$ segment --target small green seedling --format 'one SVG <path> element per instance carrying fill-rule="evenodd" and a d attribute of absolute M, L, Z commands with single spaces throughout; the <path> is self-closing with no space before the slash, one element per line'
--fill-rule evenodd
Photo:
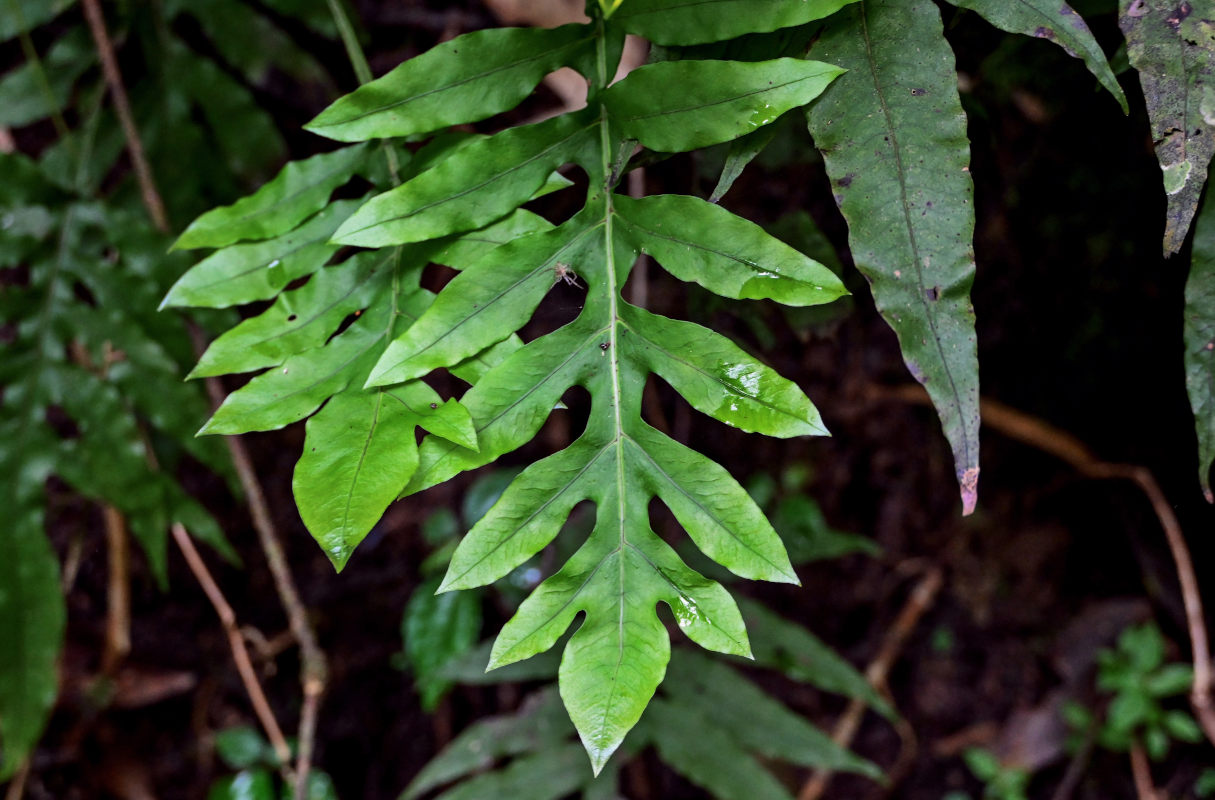
<path fill-rule="evenodd" d="M 1184 663 L 1165 663 L 1165 640 L 1156 623 L 1151 622 L 1123 630 L 1115 648 L 1103 650 L 1098 655 L 1097 689 L 1112 695 L 1102 719 L 1095 719 L 1093 711 L 1075 703 L 1065 706 L 1064 715 L 1069 725 L 1080 732 L 1096 727 L 1096 741 L 1102 748 L 1125 753 L 1135 741 L 1141 742 L 1149 757 L 1158 761 L 1165 757 L 1173 741 L 1192 743 L 1202 740 L 1201 730 L 1188 711 L 1164 708 L 1164 700 L 1187 693 L 1192 683 L 1192 668 Z"/>
<path fill-rule="evenodd" d="M 1030 772 L 1024 768 L 1003 764 L 993 752 L 982 748 L 969 748 L 962 756 L 974 776 L 986 784 L 982 796 L 983 800 L 1027 800 L 1026 790 L 1030 779 Z"/>
<path fill-rule="evenodd" d="M 276 778 L 280 763 L 272 747 L 258 731 L 248 726 L 237 726 L 218 732 L 215 737 L 215 750 L 221 761 L 236 772 L 215 781 L 208 791 L 207 800 L 290 800 L 293 796 L 292 788 Z M 309 775 L 308 800 L 338 800 L 331 778 L 326 773 L 314 770 Z"/>

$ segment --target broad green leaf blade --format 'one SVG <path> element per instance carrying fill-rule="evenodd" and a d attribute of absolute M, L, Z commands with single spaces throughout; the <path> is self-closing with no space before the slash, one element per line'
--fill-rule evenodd
<path fill-rule="evenodd" d="M 1199 480 L 1208 502 L 1215 502 L 1210 483 L 1211 466 L 1215 461 L 1215 204 L 1209 193 L 1196 220 L 1189 278 L 1186 285 L 1186 301 L 1184 313 L 1184 336 L 1186 379 L 1190 402 L 1194 414 L 1198 446 Z"/>
<path fill-rule="evenodd" d="M 6 529 L 0 537 L 0 755 L 0 781 L 5 781 L 24 760 L 39 739 L 54 704 L 58 688 L 56 664 L 62 644 L 66 615 L 65 603 L 60 589 L 58 560 L 44 533 L 41 509 L 30 502 L 19 501 L 15 485 L 4 497 L 15 503 L 8 505 Z"/>
<path fill-rule="evenodd" d="M 470 726 L 448 745 L 418 773 L 401 796 L 401 800 L 413 800 L 440 786 L 491 767 L 497 759 L 528 753 L 550 750 L 560 746 L 574 733 L 556 690 L 544 689 L 528 697 L 519 712 L 482 719 Z M 579 766 L 584 765 L 580 752 L 577 757 Z"/>
<path fill-rule="evenodd" d="M 474 419 L 480 449 L 476 452 L 428 437 L 421 445 L 419 468 L 402 494 L 408 495 L 437 484 L 463 471 L 482 466 L 519 447 L 533 437 L 565 392 L 595 365 L 590 349 L 597 351 L 598 331 L 574 325 L 538 339 L 514 353 L 480 378 L 475 386 L 460 399 Z"/>
<path fill-rule="evenodd" d="M 810 684 L 823 690 L 862 700 L 875 710 L 889 718 L 894 718 L 894 710 L 872 687 L 861 673 L 808 630 L 779 616 L 760 603 L 744 599 L 740 604 L 751 637 L 756 663 L 779 670 L 791 679 Z"/>
<path fill-rule="evenodd" d="M 592 29 L 586 25 L 567 25 L 555 29 L 499 28 L 464 34 L 403 63 L 384 76 L 339 99 L 304 127 L 310 131 L 340 141 L 358 141 L 429 133 L 448 126 L 479 121 L 515 107 L 531 93 L 545 75 L 569 63 L 592 42 Z"/>
<path fill-rule="evenodd" d="M 479 593 L 467 592 L 436 595 L 437 578 L 422 583 L 414 592 L 407 603 L 402 622 L 405 656 L 414 675 L 415 684 L 421 698 L 423 710 L 431 712 L 451 684 L 440 675 L 440 671 L 447 662 L 467 652 L 476 644 L 481 626 L 481 597 Z"/>
<path fill-rule="evenodd" d="M 795 584 L 800 583 L 777 534 L 751 498 L 724 468 L 702 455 L 680 444 L 643 424 L 631 425 L 625 448 L 630 471 L 643 476 L 648 488 L 665 503 L 702 551 L 735 574 L 745 578 Z"/>
<path fill-rule="evenodd" d="M 623 345 L 640 366 L 661 376 L 698 410 L 733 427 L 783 438 L 805 435 L 828 435 L 819 414 L 799 387 L 748 355 L 726 338 L 698 325 L 662 317 L 631 306 L 622 306 L 622 318 L 635 336 L 622 337 Z"/>
<path fill-rule="evenodd" d="M 414 381 L 399 387 L 389 388 L 386 393 L 393 401 L 401 403 L 413 413 L 419 416 L 419 425 L 427 431 L 465 449 L 474 450 L 479 449 L 475 428 L 470 414 L 464 406 L 453 398 L 439 404 L 436 396 L 434 400 L 425 399 L 420 406 L 414 398 L 422 392 L 433 395 L 433 391 L 424 382 Z"/>
<path fill-rule="evenodd" d="M 346 183 L 366 159 L 369 150 L 364 146 L 354 146 L 287 164 L 276 177 L 253 194 L 230 205 L 208 211 L 192 222 L 173 245 L 173 249 L 189 249 L 207 247 L 222 247 L 243 240 L 259 240 L 281 235 L 293 230 L 302 222 L 325 208 L 334 189 Z"/>
<path fill-rule="evenodd" d="M 650 149 L 666 152 L 681 152 L 729 141 L 775 121 L 782 113 L 816 99 L 843 70 L 831 64 L 788 58 L 758 62 L 704 61 L 671 61 L 655 63 L 637 69 L 603 93 L 605 106 L 623 137 L 635 139 Z"/>
<path fill-rule="evenodd" d="M 1210 7 L 1200 2 L 1197 14 L 1193 5 L 1172 0 L 1121 0 L 1119 24 L 1127 40 L 1127 55 L 1140 78 L 1167 197 L 1167 209 L 1163 242 L 1165 256 L 1178 252 L 1184 243 L 1204 186 L 1215 145 L 1215 42 L 1211 34 Z"/>
<path fill-rule="evenodd" d="M 363 377 L 373 364 L 386 335 L 390 310 L 387 302 L 380 302 L 325 346 L 289 358 L 282 364 L 254 378 L 243 387 L 229 395 L 199 433 L 204 434 L 236 434 L 259 430 L 276 430 L 309 416 L 327 399 Z"/>
<path fill-rule="evenodd" d="M 430 256 L 432 261 L 460 270 L 465 269 L 479 261 L 495 248 L 531 234 L 554 230 L 554 226 L 542 217 L 524 209 L 517 209 L 505 218 L 484 228 L 464 234 L 434 251 Z"/>
<path fill-rule="evenodd" d="M 336 231 L 334 242 L 371 248 L 422 241 L 477 228 L 496 221 L 529 200 L 557 167 L 571 160 L 590 141 L 593 121 L 584 114 L 567 114 L 534 125 L 512 128 L 466 146 L 417 177 L 367 202 Z"/>
<path fill-rule="evenodd" d="M 1056 43 L 1070 55 L 1083 60 L 1092 74 L 1119 103 L 1124 113 L 1128 113 L 1128 104 L 1124 93 L 1108 63 L 1103 50 L 1093 36 L 1082 16 L 1066 3 L 1059 0 L 949 0 L 956 6 L 977 12 L 990 23 L 1004 31 L 1045 39 Z"/>
<path fill-rule="evenodd" d="M 597 775 L 638 720 L 663 677 L 671 648 L 667 634 L 655 611 L 652 581 L 655 573 L 638 551 L 626 546 L 603 558 L 593 574 L 587 576 L 583 602 L 593 607 L 565 648 L 559 673 L 560 693 L 590 759 Z M 601 612 L 609 607 L 615 612 L 609 615 Z"/>
<path fill-rule="evenodd" d="M 201 261 L 184 274 L 171 288 L 161 304 L 161 308 L 184 306 L 222 308 L 274 297 L 292 281 L 317 271 L 337 252 L 338 247 L 329 243 L 329 239 L 357 205 L 357 201 L 341 201 L 329 205 L 301 227 L 280 237 L 262 242 L 233 245 L 220 250 Z"/>
<path fill-rule="evenodd" d="M 730 730 L 714 724 L 700 704 L 678 703 L 668 699 L 656 699 L 647 711 L 646 724 L 651 731 L 654 745 L 663 761 L 673 769 L 720 800 L 792 800 L 792 795 L 734 739 Z"/>
<path fill-rule="evenodd" d="M 828 303 L 848 293 L 837 276 L 827 268 L 765 232 L 762 228 L 714 204 L 693 197 L 678 195 L 655 195 L 637 200 L 621 196 L 613 198 L 615 208 L 626 222 L 625 233 L 636 248 L 651 255 L 669 272 L 684 281 L 697 283 L 722 296 L 737 299 L 772 299 L 787 305 L 802 306 Z"/>
<path fill-rule="evenodd" d="M 352 552 L 369 532 L 412 475 L 418 461 L 414 433 L 418 418 L 403 405 L 387 398 L 385 392 L 353 388 L 337 394 L 307 423 L 304 451 L 293 473 L 292 488 L 303 522 L 340 572 Z"/>
<path fill-rule="evenodd" d="M 801 766 L 853 772 L 877 779 L 883 774 L 876 765 L 851 753 L 814 726 L 725 664 L 696 652 L 676 651 L 672 659 L 664 691 L 676 702 L 698 709 L 712 727 L 729 732 L 730 736 L 749 750 L 770 759 L 776 759 Z"/>
<path fill-rule="evenodd" d="M 591 238 L 599 226 L 588 226 L 584 219 L 577 218 L 553 231 L 527 236 L 493 250 L 449 283 L 422 316 L 388 347 L 368 379 L 368 386 L 389 384 L 424 376 L 437 368 L 449 366 L 475 354 L 502 338 L 503 331 L 516 331 L 527 322 L 546 293 L 559 280 L 557 264 L 577 264 L 583 260 L 582 252 L 595 241 Z"/>
<path fill-rule="evenodd" d="M 629 32 L 666 46 L 702 44 L 736 38 L 745 34 L 769 32 L 827 17 L 854 0 L 801 0 L 797 2 L 756 2 L 752 0 L 627 0 L 612 20 Z"/>
<path fill-rule="evenodd" d="M 604 457 L 609 448 L 597 448 L 580 439 L 569 447 L 530 466 L 513 481 L 498 501 L 461 541 L 453 555 L 439 592 L 443 592 L 486 585 L 504 576 L 537 553 L 553 539 L 576 504 L 587 496 L 588 484 L 611 479 L 612 460 Z"/>
<path fill-rule="evenodd" d="M 243 321 L 212 342 L 188 377 L 194 378 L 251 371 L 280 364 L 287 358 L 322 345 L 349 315 L 367 308 L 374 298 L 387 291 L 396 259 L 395 254 L 361 253 L 341 264 L 320 269 L 303 287 L 280 294 L 272 306 L 260 315 Z"/>
<path fill-rule="evenodd" d="M 878 310 L 897 334 L 904 359 L 912 375 L 927 388 L 952 447 L 965 515 L 976 507 L 979 470 L 979 409 L 977 347 L 969 293 L 974 275 L 973 235 L 974 215 L 966 121 L 959 101 L 954 57 L 943 35 L 939 11 L 933 4 L 891 0 L 861 0 L 831 19 L 810 54 L 850 70 L 808 110 L 809 130 L 823 155 L 839 206 L 850 228 L 850 246 L 856 265 L 870 282 Z"/>
<path fill-rule="evenodd" d="M 207 800 L 276 800 L 274 778 L 265 768 L 243 770 L 235 775 L 222 778 L 214 783 L 208 791 Z"/>

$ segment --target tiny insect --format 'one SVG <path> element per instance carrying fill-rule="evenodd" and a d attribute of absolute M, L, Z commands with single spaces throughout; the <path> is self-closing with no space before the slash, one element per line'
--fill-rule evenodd
<path fill-rule="evenodd" d="M 583 286 L 578 281 L 578 276 L 571 268 L 569 264 L 559 261 L 555 263 L 554 270 L 555 275 L 554 284 L 558 281 L 562 281 L 571 286 L 579 287 Z"/>

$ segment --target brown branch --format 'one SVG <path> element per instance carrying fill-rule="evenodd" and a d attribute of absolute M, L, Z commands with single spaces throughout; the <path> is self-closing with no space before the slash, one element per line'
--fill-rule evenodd
<path fill-rule="evenodd" d="M 1200 591 L 1193 564 L 1179 520 L 1151 472 L 1143 466 L 1110 463 L 1099 460 L 1084 443 L 1071 434 L 995 400 L 981 399 L 982 422 L 1006 435 L 1065 461 L 1085 476 L 1097 479 L 1123 479 L 1135 483 L 1148 499 L 1162 528 L 1176 568 L 1186 615 L 1188 632 L 1191 643 L 1194 675 L 1190 699 L 1197 718 L 1208 739 L 1215 744 L 1215 706 L 1212 699 L 1212 672 L 1208 636 Z M 876 399 L 884 398 L 919 404 L 928 404 L 928 397 L 921 387 L 907 385 L 893 389 L 873 388 L 870 394 Z"/>
<path fill-rule="evenodd" d="M 301 679 L 303 697 L 298 734 L 295 794 L 296 800 L 305 800 L 314 746 L 319 705 L 325 690 L 327 678 L 326 656 L 319 646 L 294 581 L 264 494 L 243 441 L 235 436 L 226 436 L 226 442 L 248 504 L 255 530 L 272 575 L 276 590 L 287 617 L 289 627 L 300 647 Z M 218 378 L 207 378 L 206 385 L 211 401 L 216 408 L 223 402 L 225 394 Z M 190 330 L 197 350 L 202 350 L 202 335 L 196 327 Z"/>
<path fill-rule="evenodd" d="M 937 567 L 932 567 L 914 588 L 892 626 L 887 630 L 878 653 L 865 671 L 865 676 L 871 686 L 880 692 L 885 692 L 889 671 L 897 660 L 909 637 L 921 618 L 932 605 L 943 583 L 943 572 Z M 863 700 L 852 699 L 837 722 L 831 738 L 842 747 L 848 747 L 855 738 L 867 705 Z M 821 769 L 814 772 L 802 787 L 796 800 L 818 800 L 826 790 L 834 772 L 829 769 Z"/>
<path fill-rule="evenodd" d="M 107 614 L 105 641 L 101 665 L 101 674 L 112 678 L 131 649 L 130 625 L 129 537 L 124 516 L 113 506 L 106 504 L 103 509 L 108 556 Z"/>
<path fill-rule="evenodd" d="M 1134 785 L 1138 800 L 1159 800 L 1159 796 L 1153 783 L 1148 759 L 1141 745 L 1136 741 L 1131 744 L 1129 755 Z"/>
<path fill-rule="evenodd" d="M 280 762 L 286 766 L 290 761 L 290 748 L 269 704 L 258 679 L 236 621 L 235 614 L 202 559 L 185 528 L 179 523 L 172 523 L 171 532 L 188 565 L 216 612 L 226 633 L 236 666 L 256 714 Z"/>
<path fill-rule="evenodd" d="M 141 138 L 135 124 L 129 100 L 105 22 L 99 0 L 83 0 L 85 15 L 93 38 L 99 54 L 106 83 L 113 98 L 115 110 L 124 133 L 128 151 L 141 191 L 142 199 L 155 227 L 163 233 L 171 231 L 162 199 L 157 189 L 154 177 L 146 157 Z"/>

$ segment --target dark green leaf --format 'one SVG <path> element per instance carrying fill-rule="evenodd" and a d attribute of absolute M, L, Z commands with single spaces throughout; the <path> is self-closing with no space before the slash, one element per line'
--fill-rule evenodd
<path fill-rule="evenodd" d="M 16 486 L 10 484 L 11 490 L 4 493 L 8 529 L 0 537 L 0 747 L 0 781 L 6 780 L 25 759 L 40 736 L 54 703 L 58 688 L 56 664 L 62 644 L 66 615 L 64 599 L 60 592 L 58 560 L 43 531 L 41 510 L 27 501 L 18 503 Z"/>
<path fill-rule="evenodd" d="M 1184 315 L 1184 357 L 1187 390 L 1194 416 L 1198 445 L 1198 462 L 1200 483 L 1208 501 L 1215 503 L 1210 481 L 1211 468 L 1215 461 L 1215 201 L 1206 200 L 1196 221 L 1189 278 L 1187 282 Z"/>
<path fill-rule="evenodd" d="M 214 740 L 216 752 L 226 765 L 234 769 L 244 769 L 264 763 L 272 763 L 275 755 L 273 751 L 260 732 L 249 726 L 237 726 L 218 731 Z"/>
<path fill-rule="evenodd" d="M 954 5 L 977 12 L 993 25 L 1006 31 L 1045 39 L 1056 43 L 1072 56 L 1083 59 L 1089 70 L 1120 104 L 1124 113 L 1128 112 L 1127 100 L 1102 50 L 1083 18 L 1066 3 L 1055 0 L 950 0 Z"/>
<path fill-rule="evenodd" d="M 0 6 L 0 41 L 8 40 L 22 32 L 31 30 L 49 21 L 74 4 L 76 0 L 5 0 Z"/>
<path fill-rule="evenodd" d="M 841 210 L 849 225 L 851 250 L 857 266 L 870 282 L 878 309 L 897 334 L 903 356 L 913 376 L 928 389 L 953 450 L 964 513 L 971 514 L 977 501 L 979 422 L 978 370 L 973 309 L 968 298 L 975 270 L 972 246 L 974 215 L 966 124 L 958 96 L 954 57 L 942 33 L 939 10 L 931 3 L 896 0 L 861 0 L 831 19 L 810 54 L 849 69 L 808 111 L 810 132 L 822 154 Z"/>
<path fill-rule="evenodd" d="M 402 794 L 401 800 L 413 800 L 440 786 L 492 766 L 498 758 L 559 747 L 573 732 L 556 691 L 549 688 L 528 697 L 517 713 L 482 719 L 470 726 L 424 767 Z"/>
<path fill-rule="evenodd" d="M 440 698 L 451 685 L 441 674 L 442 668 L 450 661 L 469 651 L 477 641 L 481 625 L 481 598 L 478 592 L 435 594 L 439 581 L 433 578 L 419 586 L 414 592 L 406 606 L 402 623 L 405 655 L 413 672 L 424 710 L 432 712 Z"/>
<path fill-rule="evenodd" d="M 1215 122 L 1208 88 L 1215 79 L 1215 47 L 1210 10 L 1200 3 L 1198 14 L 1190 3 L 1171 0 L 1121 0 L 1119 24 L 1126 38 L 1129 61 L 1139 74 L 1168 202 L 1163 243 L 1165 256 L 1178 252 L 1183 245 L 1207 179 L 1209 163 L 1215 150 Z"/>

